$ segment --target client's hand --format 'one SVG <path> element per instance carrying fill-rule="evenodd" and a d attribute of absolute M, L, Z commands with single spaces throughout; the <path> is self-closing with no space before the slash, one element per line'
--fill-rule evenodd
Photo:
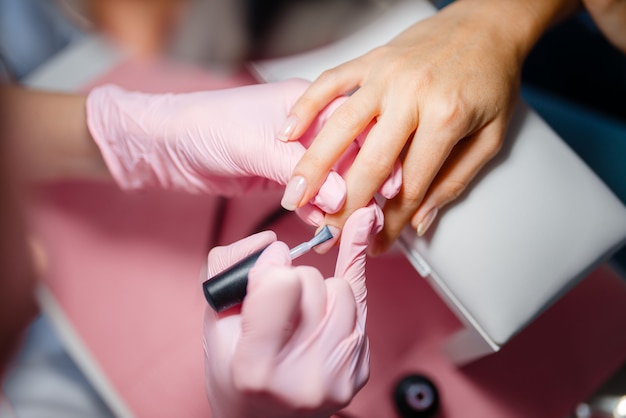
<path fill-rule="evenodd" d="M 317 269 L 307 266 L 292 267 L 286 244 L 276 241 L 274 233 L 267 231 L 251 236 L 232 245 L 213 249 L 208 256 L 208 275 L 212 276 L 259 249 L 272 243 L 263 253 L 249 274 L 247 295 L 243 305 L 217 315 L 210 307 L 206 310 L 204 332 L 206 386 L 213 417 L 220 418 L 327 417 L 347 405 L 369 377 L 369 350 L 365 327 L 366 310 L 365 252 L 370 235 L 378 231 L 382 224 L 382 213 L 376 204 L 353 212 L 344 227 L 334 277 L 325 279 Z"/>

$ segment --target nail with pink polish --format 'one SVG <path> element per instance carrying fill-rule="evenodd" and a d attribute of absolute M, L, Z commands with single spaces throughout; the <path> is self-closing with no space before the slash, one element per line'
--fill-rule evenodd
<path fill-rule="evenodd" d="M 277 134 L 277 139 L 283 142 L 287 142 L 289 140 L 295 129 L 298 121 L 297 117 L 294 115 L 289 115 L 285 121 L 283 125 Z"/>
<path fill-rule="evenodd" d="M 433 222 L 436 217 L 438 213 L 438 208 L 434 208 L 430 210 L 430 211 L 417 226 L 417 233 L 418 237 L 420 237 L 424 235 Z"/>
<path fill-rule="evenodd" d="M 287 185 L 281 201 L 281 206 L 286 209 L 292 211 L 297 208 L 305 193 L 307 184 L 305 178 L 301 176 L 296 176 L 291 179 Z"/>

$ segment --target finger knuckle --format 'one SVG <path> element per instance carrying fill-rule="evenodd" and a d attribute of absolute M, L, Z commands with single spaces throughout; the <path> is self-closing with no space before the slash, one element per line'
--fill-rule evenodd
<path fill-rule="evenodd" d="M 447 127 L 449 129 L 458 129 L 469 116 L 469 113 L 466 105 L 461 100 L 457 100 L 453 97 L 434 99 L 429 105 L 430 111 L 430 116 L 438 125 Z"/>
<path fill-rule="evenodd" d="M 412 181 L 405 181 L 402 187 L 402 199 L 404 207 L 408 207 L 415 208 L 422 199 L 425 193 L 424 185 L 420 182 Z"/>
<path fill-rule="evenodd" d="M 320 100 L 317 95 L 313 92 L 307 91 L 299 98 L 296 106 L 298 111 L 310 112 L 314 110 L 318 110 L 322 105 Z M 296 111 L 295 107 L 293 111 Z"/>
<path fill-rule="evenodd" d="M 338 126 L 350 127 L 355 126 L 361 124 L 361 117 L 360 113 L 356 107 L 351 105 L 347 102 L 346 102 L 336 110 L 333 116 L 335 120 L 339 125 Z"/>
<path fill-rule="evenodd" d="M 340 67 L 335 67 L 328 69 L 324 70 L 317 78 L 314 83 L 319 85 L 320 84 L 335 84 L 339 77 Z"/>
<path fill-rule="evenodd" d="M 307 152 L 303 156 L 294 171 L 294 175 L 296 174 L 304 176 L 309 183 L 309 187 L 313 183 L 317 184 L 322 179 L 329 169 L 332 164 L 326 156 L 311 152 Z"/>
<path fill-rule="evenodd" d="M 446 182 L 442 189 L 441 196 L 443 201 L 446 202 L 454 200 L 458 198 L 463 192 L 467 186 L 467 182 L 463 180 L 453 179 L 455 180 L 450 180 Z"/>
<path fill-rule="evenodd" d="M 482 149 L 487 159 L 490 159 L 497 155 L 501 149 L 503 144 L 503 141 L 501 137 L 493 137 L 493 138 L 486 139 L 482 145 Z"/>
<path fill-rule="evenodd" d="M 395 156 L 382 154 L 372 155 L 366 155 L 361 153 L 359 163 L 366 169 L 370 176 L 381 181 L 387 178 L 392 171 L 396 160 Z"/>

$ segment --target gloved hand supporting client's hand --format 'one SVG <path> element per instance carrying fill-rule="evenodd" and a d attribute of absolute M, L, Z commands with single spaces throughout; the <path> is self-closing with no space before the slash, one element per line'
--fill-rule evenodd
<path fill-rule="evenodd" d="M 276 133 L 284 121 L 290 108 L 310 83 L 295 79 L 284 82 L 182 94 L 148 94 L 133 92 L 111 85 L 95 88 L 87 97 L 87 117 L 89 132 L 99 147 L 110 172 L 122 189 L 142 189 L 155 186 L 170 189 L 227 196 L 240 195 L 253 189 L 262 189 L 287 183 L 295 166 L 305 151 L 305 144 L 312 139 L 329 115 L 323 115 L 300 143 L 284 143 L 275 140 Z M 327 177 L 324 188 L 310 201 L 326 213 L 333 213 L 339 210 L 345 199 L 345 182 L 335 171 Z"/>

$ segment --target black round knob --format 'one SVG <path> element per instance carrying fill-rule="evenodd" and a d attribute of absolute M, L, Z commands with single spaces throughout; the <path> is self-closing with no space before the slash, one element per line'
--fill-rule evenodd
<path fill-rule="evenodd" d="M 431 380 L 424 376 L 415 374 L 404 377 L 397 384 L 394 391 L 394 399 L 396 407 L 402 418 L 429 418 L 435 416 L 439 408 L 439 395 L 436 387 Z"/>

